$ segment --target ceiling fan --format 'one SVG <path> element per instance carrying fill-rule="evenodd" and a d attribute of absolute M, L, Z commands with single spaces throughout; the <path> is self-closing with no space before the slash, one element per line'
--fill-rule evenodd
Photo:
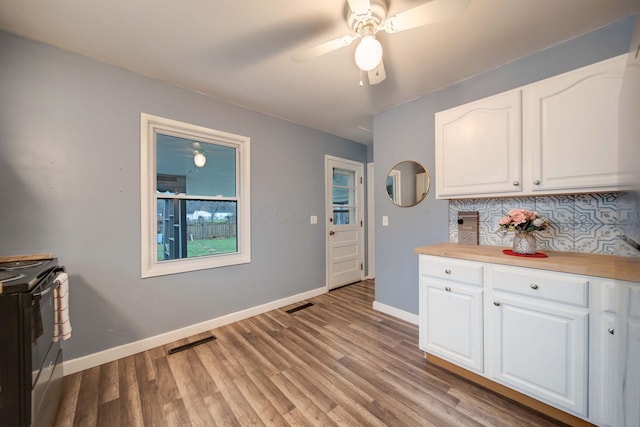
<path fill-rule="evenodd" d="M 382 56 L 382 46 L 376 38 L 376 33 L 381 30 L 390 33 L 394 33 L 445 20 L 456 16 L 466 9 L 471 0 L 432 0 L 419 6 L 404 11 L 387 18 L 387 7 L 386 0 L 348 0 L 345 9 L 345 19 L 348 27 L 352 33 L 326 42 L 293 55 L 291 60 L 300 63 L 350 45 L 356 39 L 361 39 L 355 51 L 355 63 L 362 72 L 367 72 L 369 84 L 374 85 L 383 81 L 386 77 Z"/>

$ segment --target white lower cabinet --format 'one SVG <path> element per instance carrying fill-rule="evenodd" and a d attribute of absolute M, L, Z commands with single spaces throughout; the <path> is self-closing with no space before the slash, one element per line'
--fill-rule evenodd
<path fill-rule="evenodd" d="M 599 426 L 640 427 L 640 284 L 573 274 L 420 254 L 420 267 L 420 346 L 428 355 L 434 355 L 478 375 Z"/>
<path fill-rule="evenodd" d="M 626 298 L 622 298 L 622 333 L 620 337 L 622 346 L 622 353 L 620 361 L 623 367 L 623 383 L 622 388 L 623 398 L 622 397 L 624 426 L 640 426 L 640 284 L 625 284 L 623 293 Z"/>
<path fill-rule="evenodd" d="M 493 380 L 567 411 L 581 415 L 586 415 L 587 401 L 587 369 L 588 365 L 587 350 L 588 310 L 543 303 L 532 298 L 515 297 L 506 293 L 494 292 L 492 296 L 487 318 L 487 349 L 492 354 L 487 355 L 488 364 L 487 374 Z"/>
<path fill-rule="evenodd" d="M 420 329 L 420 345 L 425 350 L 460 366 L 479 373 L 483 373 L 483 308 L 482 267 L 476 263 L 444 260 L 422 256 L 421 261 L 420 288 L 420 306 L 427 308 L 420 311 L 420 324 L 425 326 Z"/>
<path fill-rule="evenodd" d="M 588 329 L 589 314 L 587 306 L 588 296 L 588 281 L 583 278 L 561 273 L 544 272 L 516 267 L 491 265 L 486 268 L 487 281 L 486 322 L 485 336 L 487 352 L 487 375 L 494 380 L 566 411 L 583 416 L 587 416 L 588 372 Z"/>

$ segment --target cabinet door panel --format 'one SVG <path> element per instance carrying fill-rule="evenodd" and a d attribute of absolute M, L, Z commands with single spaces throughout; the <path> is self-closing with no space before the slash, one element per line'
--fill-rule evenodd
<path fill-rule="evenodd" d="M 624 358 L 623 363 L 625 375 L 623 383 L 624 426 L 640 426 L 640 286 L 636 285 L 630 285 L 627 295 L 627 310 Z"/>
<path fill-rule="evenodd" d="M 520 90 L 514 90 L 440 112 L 435 115 L 436 141 L 436 197 L 499 193 L 518 193 L 521 189 L 521 125 Z"/>
<path fill-rule="evenodd" d="M 426 288 L 426 318 L 425 350 L 476 372 L 483 372 L 483 351 L 482 290 L 477 288 L 468 288 L 460 285 L 430 284 Z"/>
<path fill-rule="evenodd" d="M 587 385 L 587 352 L 588 312 L 584 310 L 539 303 L 531 299 L 521 299 L 497 293 L 493 294 L 497 306 L 493 304 L 487 306 L 492 308 L 490 330 L 495 354 L 491 361 L 490 375 L 495 380 L 561 408 L 582 415 L 586 415 Z"/>
<path fill-rule="evenodd" d="M 614 58 L 530 85 L 523 89 L 523 131 L 524 145 L 529 150 L 525 157 L 531 164 L 524 167 L 527 172 L 525 187 L 530 187 L 532 192 L 541 192 L 557 190 L 580 190 L 608 188 L 613 189 L 618 185 L 619 176 L 618 153 L 618 107 L 625 60 Z"/>

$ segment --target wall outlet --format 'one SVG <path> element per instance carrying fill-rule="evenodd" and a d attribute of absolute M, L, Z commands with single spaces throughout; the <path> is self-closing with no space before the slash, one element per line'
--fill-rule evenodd
<path fill-rule="evenodd" d="M 313 215 L 311 216 L 310 217 L 310 224 L 317 224 L 317 216 Z"/>
<path fill-rule="evenodd" d="M 389 225 L 389 221 L 388 216 L 382 216 L 382 226 L 386 226 L 385 227 Z"/>

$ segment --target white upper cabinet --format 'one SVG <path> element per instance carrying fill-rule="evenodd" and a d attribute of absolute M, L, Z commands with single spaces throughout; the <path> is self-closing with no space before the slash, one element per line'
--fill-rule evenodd
<path fill-rule="evenodd" d="M 551 193 L 573 191 L 577 192 L 609 190 L 616 189 L 620 180 L 618 162 L 618 110 L 621 87 L 627 55 L 618 57 L 535 83 L 523 88 L 523 141 L 525 150 L 525 178 L 528 182 L 531 192 Z"/>
<path fill-rule="evenodd" d="M 507 92 L 437 113 L 435 117 L 436 175 L 436 197 L 451 198 L 551 194 L 622 190 L 623 173 L 619 169 L 618 158 L 619 97 L 627 56 L 626 54 Z"/>
<path fill-rule="evenodd" d="M 521 97 L 520 90 L 514 90 L 440 112 L 435 115 L 436 194 L 438 198 L 463 195 L 511 193 L 520 190 L 521 173 Z"/>

